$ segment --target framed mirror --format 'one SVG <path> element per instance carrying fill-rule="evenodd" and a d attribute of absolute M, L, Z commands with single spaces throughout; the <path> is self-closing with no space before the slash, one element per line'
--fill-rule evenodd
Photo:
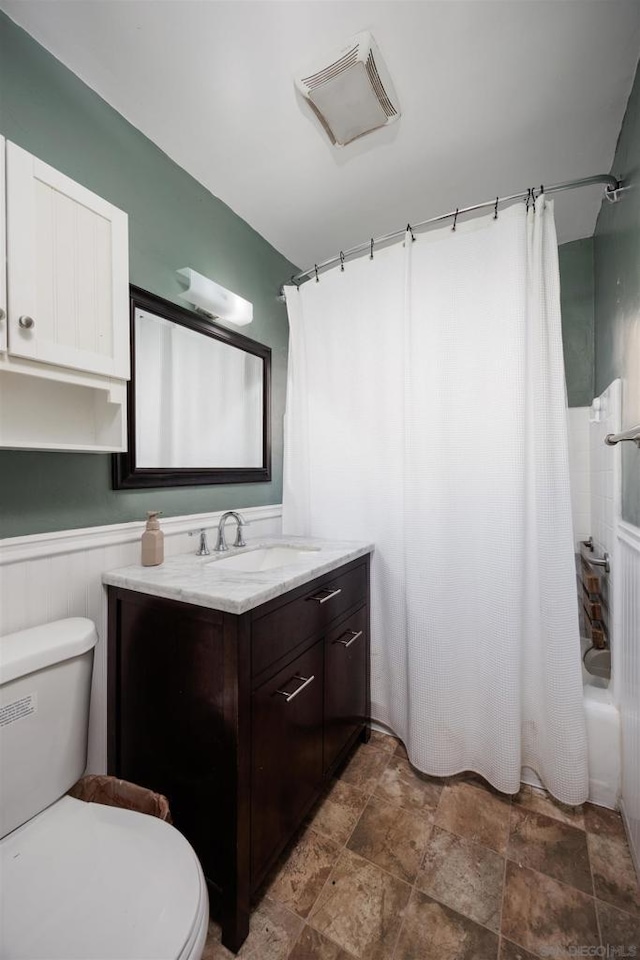
<path fill-rule="evenodd" d="M 132 374 L 128 389 L 128 452 L 113 457 L 113 485 L 115 489 L 268 481 L 271 477 L 270 405 L 271 349 L 193 312 L 132 286 L 130 290 L 131 356 Z"/>

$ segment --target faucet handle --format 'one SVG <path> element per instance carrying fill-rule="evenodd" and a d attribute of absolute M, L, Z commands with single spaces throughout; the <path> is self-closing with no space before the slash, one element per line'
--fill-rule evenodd
<path fill-rule="evenodd" d="M 244 547 L 247 545 L 245 540 L 243 536 L 243 527 L 250 525 L 250 521 L 246 521 L 239 513 L 238 515 L 237 530 L 236 534 L 236 538 L 234 542 L 234 547 Z"/>
<path fill-rule="evenodd" d="M 200 556 L 209 556 L 210 552 L 207 540 L 207 528 L 201 528 L 198 530 L 189 531 L 189 536 L 192 537 L 198 535 L 199 537 L 199 548 L 195 555 Z"/>

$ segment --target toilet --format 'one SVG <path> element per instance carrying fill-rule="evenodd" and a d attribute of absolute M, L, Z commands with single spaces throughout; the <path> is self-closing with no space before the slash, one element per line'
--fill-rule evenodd
<path fill-rule="evenodd" d="M 0 959 L 8 960 L 201 960 L 208 926 L 208 895 L 201 866 L 189 842 L 173 827 L 159 819 L 136 812 L 77 800 L 64 794 L 82 776 L 86 762 L 91 676 L 96 630 L 90 619 L 72 618 L 0 637 Z"/>

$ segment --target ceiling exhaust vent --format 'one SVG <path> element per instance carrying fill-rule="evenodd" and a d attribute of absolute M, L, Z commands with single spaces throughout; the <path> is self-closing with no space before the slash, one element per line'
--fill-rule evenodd
<path fill-rule="evenodd" d="M 296 87 L 310 104 L 334 145 L 345 145 L 374 130 L 392 123 L 400 117 L 398 101 L 393 85 L 376 43 L 369 32 L 361 32 L 348 44 L 331 56 L 317 62 L 301 76 L 296 79 Z"/>

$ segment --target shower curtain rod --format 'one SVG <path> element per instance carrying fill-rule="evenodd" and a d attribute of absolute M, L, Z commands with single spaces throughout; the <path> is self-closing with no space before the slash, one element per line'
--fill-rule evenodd
<path fill-rule="evenodd" d="M 568 181 L 541 188 L 530 188 L 526 191 L 469 206 L 421 221 L 413 225 L 408 224 L 405 229 L 372 239 L 349 249 L 302 272 L 292 276 L 288 282 L 298 287 L 315 276 L 317 280 L 320 272 L 340 263 L 342 269 L 346 260 L 355 258 L 360 254 L 368 252 L 372 259 L 375 247 L 404 237 L 408 230 L 412 235 L 432 224 L 454 218 L 454 228 L 457 218 L 461 215 L 483 209 L 494 208 L 497 217 L 499 205 L 520 200 L 531 200 L 542 194 L 550 194 L 600 184 L 605 184 L 605 195 L 612 203 L 618 199 L 617 194 L 624 186 L 613 174 L 602 174 L 590 177 Z M 283 299 L 283 287 L 280 293 Z"/>

